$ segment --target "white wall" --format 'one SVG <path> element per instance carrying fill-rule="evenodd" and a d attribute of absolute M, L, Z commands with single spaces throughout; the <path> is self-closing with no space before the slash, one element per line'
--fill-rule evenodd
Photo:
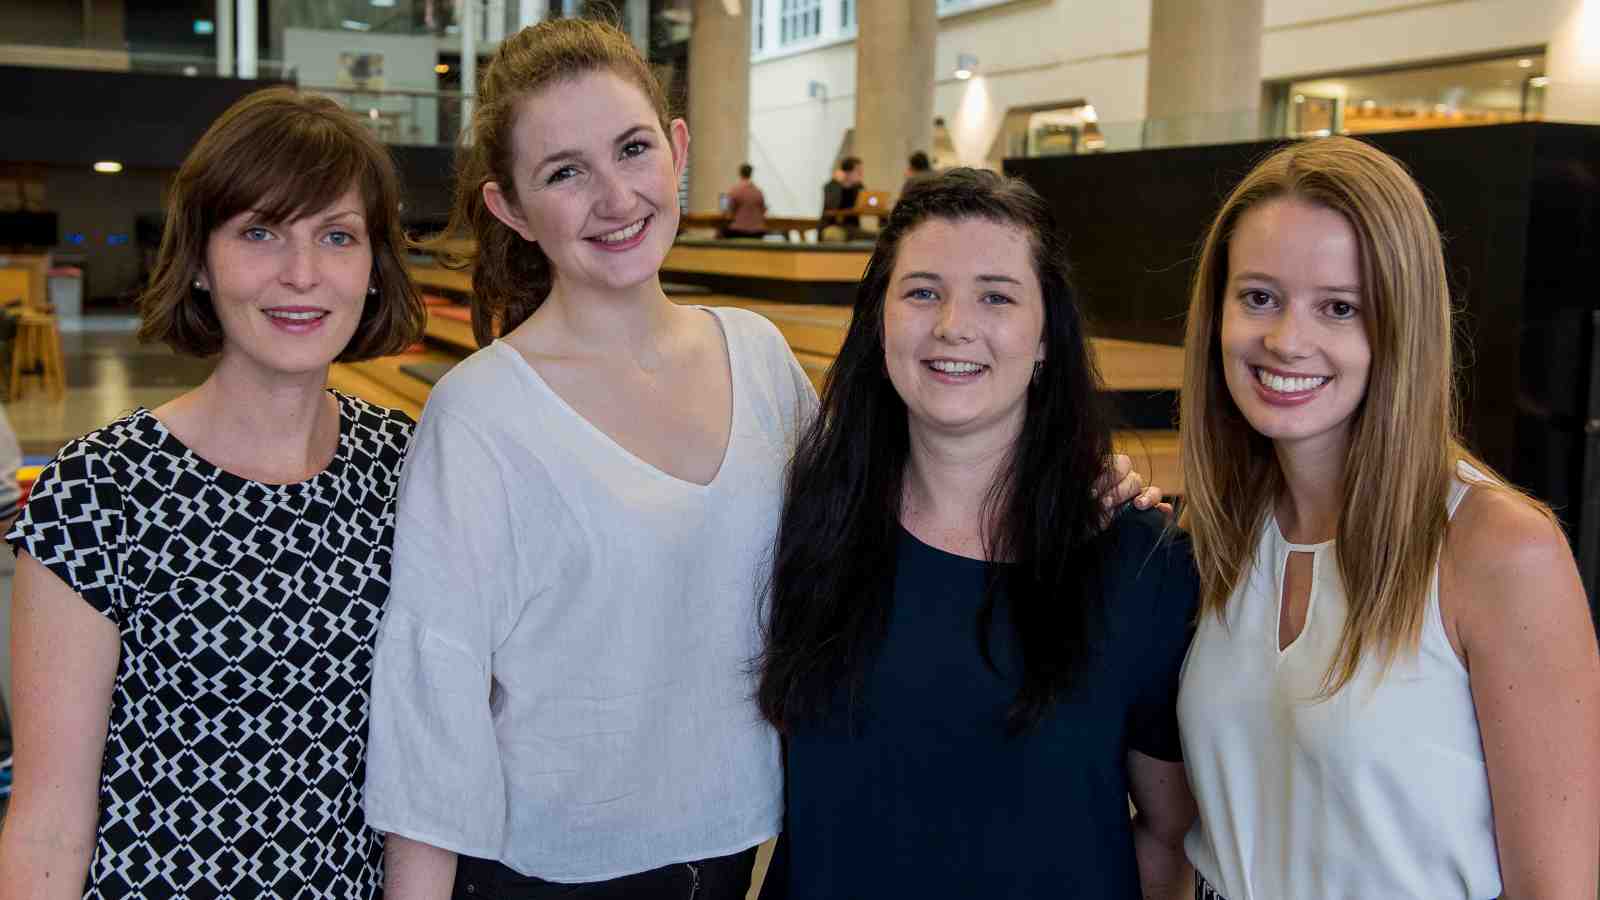
<path fill-rule="evenodd" d="M 285 28 L 283 42 L 284 63 L 295 69 L 300 84 L 312 88 L 337 86 L 340 53 L 383 53 L 384 89 L 390 91 L 437 92 L 437 42 L 432 35 L 402 35 L 294 28 Z M 380 98 L 376 105 L 382 112 L 403 115 L 401 121 L 404 133 L 397 143 L 437 144 L 438 108 L 435 98 L 410 97 L 398 94 Z M 350 104 L 351 94 L 330 93 L 334 98 L 362 112 L 374 105 L 370 93 Z"/>
<path fill-rule="evenodd" d="M 978 12 L 943 18 L 936 53 L 935 115 L 944 116 L 962 162 L 981 166 L 1008 107 L 1084 98 L 1094 104 L 1112 147 L 1119 145 L 1118 135 L 1133 134 L 1144 116 L 1147 66 L 1160 63 L 1148 59 L 1150 0 L 1023 0 Z M 1600 68 L 1587 48 L 1600 47 L 1600 24 L 1580 42 L 1567 33 L 1600 22 L 1600 0 L 1265 0 L 1262 46 L 1263 81 L 1455 58 L 1549 45 L 1579 47 L 1566 76 L 1556 71 L 1561 53 L 1550 58 L 1552 86 L 1564 76 L 1585 82 L 1600 80 Z M 751 78 L 751 163 L 775 213 L 810 215 L 820 207 L 820 185 L 828 178 L 836 149 L 854 117 L 854 42 L 844 42 L 801 54 L 753 63 Z M 959 52 L 979 57 L 979 77 L 960 83 L 951 77 Z M 829 101 L 807 100 L 806 85 L 812 79 L 828 85 Z M 1600 101 L 1600 84 L 1594 84 L 1589 96 Z"/>
<path fill-rule="evenodd" d="M 1443 2 L 1424 0 L 1266 0 L 1262 52 L 1263 78 L 1268 80 L 1468 56 L 1544 45 L 1550 42 L 1573 0 L 1460 0 Z"/>
<path fill-rule="evenodd" d="M 762 188 L 771 214 L 806 217 L 820 213 L 822 185 L 828 180 L 840 142 L 855 122 L 855 44 L 851 40 L 810 52 L 753 64 L 751 68 L 750 110 L 751 120 L 748 160 L 755 169 L 753 180 Z M 808 98 L 808 84 L 815 80 L 826 88 L 826 98 Z"/>

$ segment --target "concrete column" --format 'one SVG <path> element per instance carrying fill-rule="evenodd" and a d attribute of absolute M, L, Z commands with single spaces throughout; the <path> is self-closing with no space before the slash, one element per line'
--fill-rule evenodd
<path fill-rule="evenodd" d="M 1152 0 L 1148 58 L 1146 147 L 1220 142 L 1259 136 L 1261 97 L 1261 39 L 1265 0 Z"/>
<path fill-rule="evenodd" d="M 461 40 L 461 58 L 460 62 L 462 101 L 461 124 L 463 131 L 470 131 L 477 85 L 477 37 L 478 33 L 477 8 L 479 0 L 466 0 L 459 5 L 459 28 Z"/>
<path fill-rule="evenodd" d="M 737 180 L 739 166 L 747 160 L 749 141 L 749 107 L 751 28 L 747 3 L 731 15 L 721 0 L 693 0 L 688 66 L 688 120 L 690 131 L 688 210 L 700 212 L 717 210 L 718 195 Z"/>
<path fill-rule="evenodd" d="M 234 37 L 233 0 L 216 0 L 215 23 L 217 74 L 221 77 L 232 77 L 234 73 Z"/>
<path fill-rule="evenodd" d="M 497 46 L 505 37 L 505 25 L 506 19 L 505 0 L 488 0 L 486 12 L 486 28 L 485 39 L 488 44 Z"/>
<path fill-rule="evenodd" d="M 548 10 L 549 0 L 519 0 L 519 28 L 524 28 L 538 23 L 546 17 Z"/>
<path fill-rule="evenodd" d="M 258 77 L 258 57 L 257 0 L 237 0 L 236 6 L 237 54 L 238 77 L 242 78 L 253 79 Z"/>
<path fill-rule="evenodd" d="M 1600 123 L 1600 0 L 1571 0 L 1571 4 L 1563 16 L 1548 45 L 1545 74 L 1549 80 L 1545 92 L 1544 119 L 1552 121 Z"/>
<path fill-rule="evenodd" d="M 938 24 L 935 0 L 873 0 L 857 3 L 856 86 L 854 149 L 864 164 L 863 188 L 899 194 L 910 153 L 917 151 L 932 152 L 935 64 Z"/>

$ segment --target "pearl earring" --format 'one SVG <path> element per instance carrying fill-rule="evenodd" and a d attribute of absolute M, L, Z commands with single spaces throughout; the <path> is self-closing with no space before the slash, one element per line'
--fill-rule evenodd
<path fill-rule="evenodd" d="M 376 285 L 368 286 L 367 295 L 371 297 L 376 297 L 380 291 Z"/>

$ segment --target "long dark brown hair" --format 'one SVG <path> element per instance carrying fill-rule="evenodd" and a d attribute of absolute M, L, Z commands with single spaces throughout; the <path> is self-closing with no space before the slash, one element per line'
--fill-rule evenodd
<path fill-rule="evenodd" d="M 1101 596 L 1100 559 L 1111 536 L 1102 532 L 1101 510 L 1090 490 L 1110 450 L 1110 428 L 1093 356 L 1069 281 L 1063 244 L 1045 201 L 1025 183 L 981 170 L 957 169 L 915 184 L 894 207 L 857 290 L 852 324 L 823 388 L 820 412 L 801 438 L 787 481 L 765 619 L 766 649 L 761 657 L 758 702 L 764 716 L 782 731 L 829 713 L 842 690 L 853 694 L 884 635 L 891 607 L 903 481 L 909 450 L 906 408 L 884 369 L 882 334 L 885 299 L 899 248 L 906 236 L 928 220 L 983 220 L 1019 228 L 1029 236 L 1044 304 L 1044 361 L 1027 395 L 1024 427 L 986 500 L 985 552 L 995 564 L 975 632 L 977 650 L 991 666 L 990 635 L 996 597 L 1003 591 L 1021 659 L 1021 683 L 1004 725 L 1013 734 L 1029 729 L 1070 686 L 1090 650 Z"/>

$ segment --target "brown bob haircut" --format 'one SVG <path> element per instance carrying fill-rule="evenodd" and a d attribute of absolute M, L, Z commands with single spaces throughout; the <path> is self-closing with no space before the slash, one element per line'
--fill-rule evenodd
<path fill-rule="evenodd" d="M 226 110 L 207 130 L 182 164 L 171 189 L 166 224 L 151 282 L 139 299 L 141 341 L 166 343 L 180 353 L 205 357 L 221 352 L 225 338 L 209 292 L 194 289 L 193 282 L 204 267 L 211 231 L 243 211 L 255 210 L 268 225 L 290 222 L 321 211 L 353 185 L 359 192 L 373 259 L 371 282 L 377 293 L 367 295 L 358 328 L 337 360 L 350 362 L 399 352 L 420 338 L 426 315 L 420 295 L 407 276 L 400 254 L 405 245 L 399 218 L 400 184 L 393 160 L 387 149 L 349 113 L 328 98 L 277 87 L 252 93 Z"/>

